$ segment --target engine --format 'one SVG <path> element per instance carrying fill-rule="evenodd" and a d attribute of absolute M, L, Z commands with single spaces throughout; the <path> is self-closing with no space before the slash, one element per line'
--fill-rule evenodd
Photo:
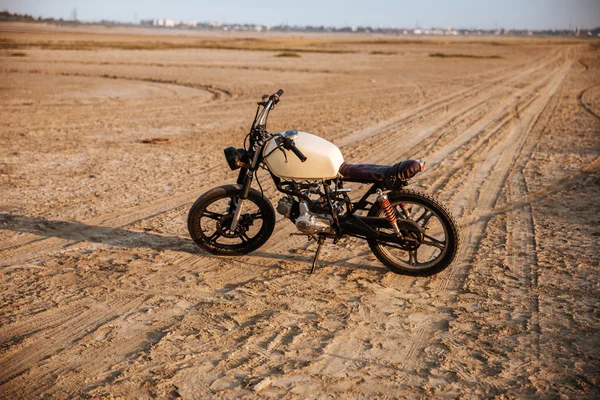
<path fill-rule="evenodd" d="M 320 233 L 332 233 L 332 224 L 333 222 L 330 216 L 323 214 L 319 214 L 311 213 L 306 201 L 300 201 L 299 203 L 287 197 L 283 197 L 279 202 L 277 208 L 278 212 L 288 218 L 295 220 L 296 227 L 302 232 L 308 235 L 314 235 Z M 297 207 L 297 211 L 293 209 Z"/>

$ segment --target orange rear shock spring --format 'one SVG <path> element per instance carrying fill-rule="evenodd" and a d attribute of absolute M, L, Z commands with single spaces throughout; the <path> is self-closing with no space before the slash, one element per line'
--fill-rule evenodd
<path fill-rule="evenodd" d="M 389 200 L 386 194 L 379 190 L 377 200 L 382 210 L 384 211 L 386 220 L 389 222 L 397 236 L 401 236 L 401 234 L 397 224 L 396 213 Z"/>

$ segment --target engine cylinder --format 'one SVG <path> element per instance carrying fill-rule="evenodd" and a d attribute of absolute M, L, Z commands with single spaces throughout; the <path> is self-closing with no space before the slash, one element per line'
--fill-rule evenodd
<path fill-rule="evenodd" d="M 288 218 L 290 218 L 291 213 L 293 205 L 292 200 L 291 201 L 288 197 L 284 197 L 279 200 L 277 207 L 277 212 L 282 215 Z"/>

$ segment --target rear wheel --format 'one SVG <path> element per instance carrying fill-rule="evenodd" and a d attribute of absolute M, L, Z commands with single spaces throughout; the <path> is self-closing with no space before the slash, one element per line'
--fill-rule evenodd
<path fill-rule="evenodd" d="M 426 194 L 411 190 L 403 190 L 389 195 L 390 203 L 396 211 L 397 218 L 408 219 L 420 225 L 424 231 L 423 235 L 417 234 L 413 232 L 401 231 L 404 236 L 409 239 L 405 245 L 400 245 L 393 243 L 379 243 L 374 240 L 368 240 L 369 246 L 376 257 L 392 271 L 396 273 L 417 276 L 427 276 L 435 274 L 448 267 L 455 258 L 459 247 L 459 231 L 458 226 L 449 210 L 434 198 Z M 368 216 L 379 217 L 385 217 L 384 213 L 377 203 L 369 211 Z M 378 230 L 392 235 L 394 231 L 390 228 L 378 228 Z"/>
<path fill-rule="evenodd" d="M 230 229 L 233 216 L 239 202 L 239 196 L 241 189 L 241 185 L 227 185 L 212 189 L 202 195 L 191 208 L 188 217 L 188 229 L 192 238 L 197 245 L 210 253 L 222 255 L 241 255 L 249 253 L 261 247 L 269 238 L 273 232 L 276 220 L 275 212 L 269 200 L 262 196 L 260 192 L 255 189 L 250 189 L 248 198 L 244 202 L 238 225 L 234 232 Z"/>

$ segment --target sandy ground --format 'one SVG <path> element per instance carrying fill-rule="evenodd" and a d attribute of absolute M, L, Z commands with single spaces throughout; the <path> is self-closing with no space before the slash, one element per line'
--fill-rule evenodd
<path fill-rule="evenodd" d="M 374 398 L 600 398 L 600 279 L 598 247 L 600 222 L 600 52 L 584 42 L 547 43 L 397 42 L 378 39 L 330 45 L 354 53 L 302 52 L 298 58 L 277 57 L 278 52 L 196 48 L 131 50 L 115 47 L 75 50 L 26 45 L 28 41 L 79 41 L 82 34 L 71 30 L 7 24 L 0 26 L 0 296 L 0 397 L 5 398 Z M 272 131 L 295 128 L 313 132 L 339 145 L 348 161 L 388 164 L 410 157 L 426 158 L 429 167 L 410 187 L 432 193 L 448 205 L 462 225 L 463 241 L 458 261 L 431 279 L 395 275 L 378 263 L 365 244 L 353 239 L 325 245 L 317 273 L 307 276 L 315 245 L 290 234 L 296 230 L 289 221 L 280 220 L 268 244 L 247 257 L 217 258 L 200 251 L 187 235 L 186 218 L 191 203 L 208 188 L 236 180 L 222 158 L 222 147 L 240 144 L 249 127 L 258 97 L 281 88 L 287 91 L 269 121 Z M 430 58 L 434 52 L 495 56 L 502 58 Z M 86 33 L 82 41 L 111 41 L 102 30 Z M 264 178 L 265 193 L 274 203 L 280 197 Z M 175 36 L 177 43 L 198 39 Z"/>

